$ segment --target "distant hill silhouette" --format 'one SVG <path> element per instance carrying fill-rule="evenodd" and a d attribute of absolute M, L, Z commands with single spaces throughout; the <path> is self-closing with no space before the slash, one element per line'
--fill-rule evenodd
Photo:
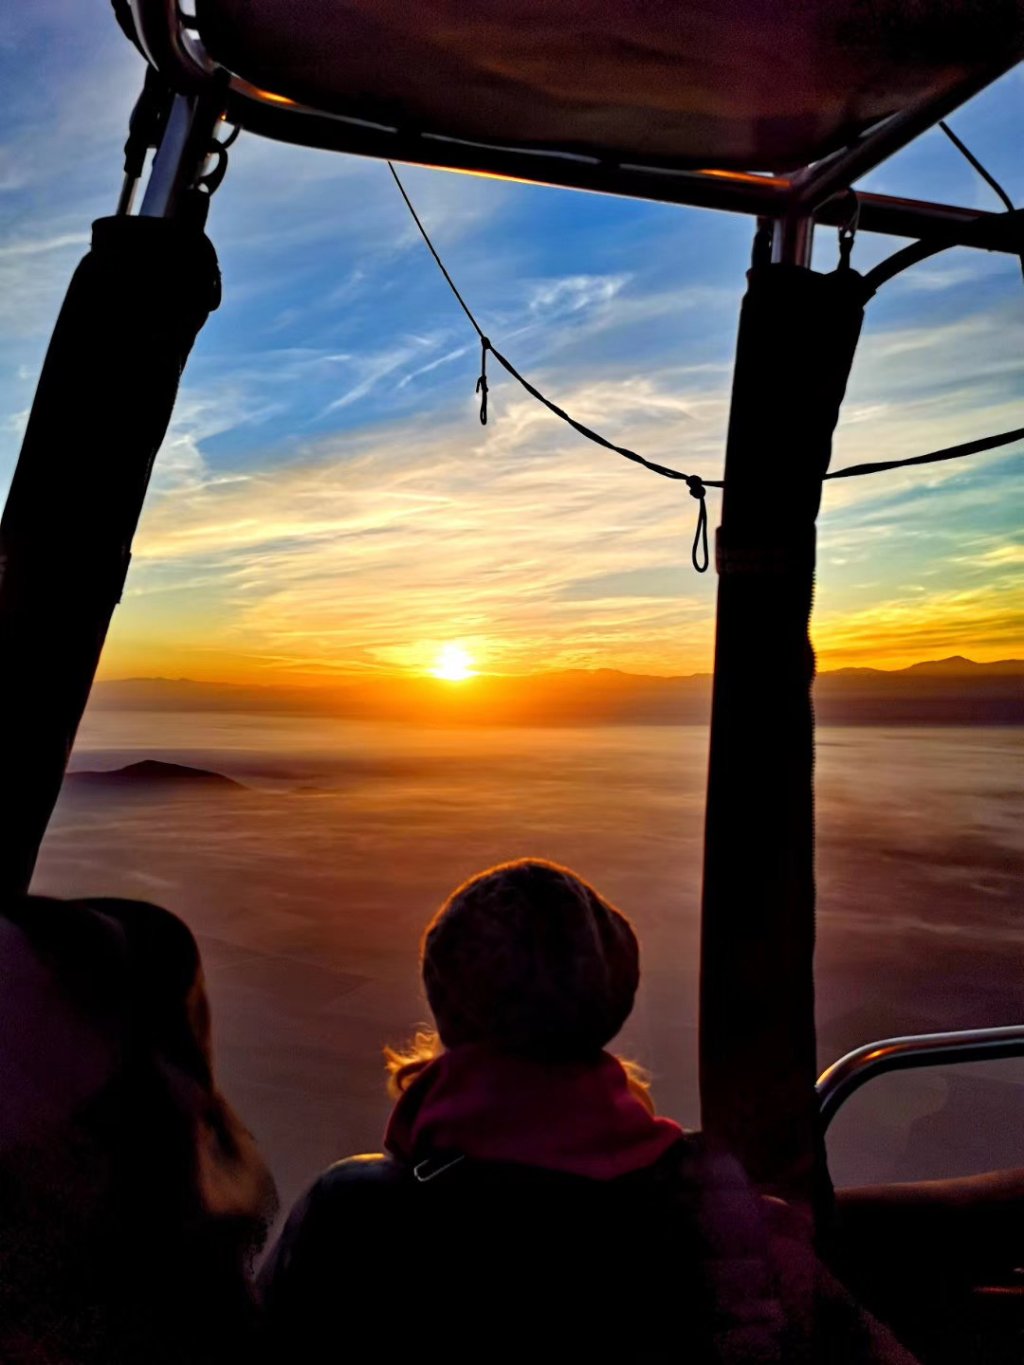
<path fill-rule="evenodd" d="M 980 664 L 962 656 L 953 656 L 942 660 L 921 662 L 899 670 L 853 669 L 822 673 L 815 685 L 815 706 L 818 719 L 826 724 L 915 725 L 1024 725 L 1024 661 L 1011 659 Z"/>
<path fill-rule="evenodd" d="M 263 687 L 162 679 L 137 679 L 97 683 L 91 704 L 98 709 L 240 712 L 401 721 L 439 725 L 568 726 L 658 724 L 707 724 L 710 715 L 711 675 L 669 676 L 634 675 L 609 668 L 522 675 L 485 675 L 456 685 L 427 676 L 382 674 L 318 687 Z M 820 673 L 813 690 L 818 721 L 834 725 L 1024 725 L 1024 659 L 977 663 L 958 655 L 894 670 L 855 667 Z"/>
<path fill-rule="evenodd" d="M 242 784 L 222 774 L 213 771 L 155 760 L 147 759 L 113 770 L 90 770 L 69 772 L 64 780 L 78 787 L 93 787 L 114 791 L 183 788 L 242 790 Z"/>
<path fill-rule="evenodd" d="M 951 676 L 976 676 L 980 673 L 993 674 L 1014 674 L 1024 677 L 1024 661 L 1011 659 L 984 664 L 978 664 L 968 658 L 957 655 L 940 660 L 919 662 L 901 671 L 906 674 L 920 674 Z"/>
<path fill-rule="evenodd" d="M 938 660 L 919 662 L 898 670 L 884 670 L 868 667 L 851 667 L 825 672 L 822 676 L 835 678 L 866 675 L 898 678 L 931 676 L 954 677 L 977 679 L 982 676 L 999 675 L 1024 677 L 1024 660 L 1010 659 L 985 663 L 978 663 L 959 654 Z"/>

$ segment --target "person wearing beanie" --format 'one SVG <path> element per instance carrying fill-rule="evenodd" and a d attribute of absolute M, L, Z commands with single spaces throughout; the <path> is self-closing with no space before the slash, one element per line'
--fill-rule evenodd
<path fill-rule="evenodd" d="M 639 944 L 628 918 L 574 872 L 546 861 L 523 858 L 479 873 L 453 892 L 428 925 L 422 942 L 421 975 L 436 1029 L 418 1034 L 409 1050 L 385 1050 L 394 1104 L 380 1155 L 352 1157 L 329 1168 L 296 1205 L 258 1280 L 269 1361 L 283 1365 L 318 1365 L 348 1359 L 404 1360 L 408 1355 L 447 1363 L 683 1360 L 689 1365 L 860 1365 L 915 1365 L 912 1357 L 832 1281 L 807 1246 L 806 1229 L 781 1204 L 758 1198 L 737 1162 L 657 1113 L 643 1074 L 608 1050 L 632 1010 L 640 979 Z"/>

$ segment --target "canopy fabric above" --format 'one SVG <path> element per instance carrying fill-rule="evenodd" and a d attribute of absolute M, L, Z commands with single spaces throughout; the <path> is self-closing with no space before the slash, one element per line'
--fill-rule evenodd
<path fill-rule="evenodd" d="M 197 0 L 197 28 L 208 55 L 234 75 L 282 99 L 400 131 L 647 166 L 784 173 L 813 163 L 891 114 L 955 90 L 977 74 L 1024 53 L 1024 0 L 717 0 L 385 0 Z"/>

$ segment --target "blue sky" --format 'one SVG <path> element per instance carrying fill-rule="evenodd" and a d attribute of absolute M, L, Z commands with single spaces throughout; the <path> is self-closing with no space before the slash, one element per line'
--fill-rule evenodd
<path fill-rule="evenodd" d="M 710 665 L 714 581 L 687 568 L 694 504 L 678 489 L 582 442 L 495 373 L 487 430 L 475 418 L 479 347 L 425 251 L 383 164 L 273 145 L 243 134 L 211 211 L 209 231 L 221 258 L 226 296 L 196 345 L 138 537 L 132 576 L 108 646 L 106 673 L 170 671 L 205 677 L 312 678 L 358 669 L 424 665 L 444 642 L 459 641 L 488 669 L 610 665 L 642 671 L 692 671 Z M 733 341 L 752 227 L 748 219 L 408 168 L 405 184 L 484 328 L 526 373 L 583 420 L 654 458 L 715 478 L 721 467 Z M 102 1 L 37 0 L 0 20 L 0 84 L 5 105 L 0 157 L 0 476 L 6 487 L 51 325 L 93 218 L 112 211 L 119 185 L 123 134 L 143 69 Z M 1020 652 L 1023 553 L 1017 531 L 1024 460 L 1019 448 L 955 465 L 830 487 L 822 516 L 817 635 L 823 663 L 901 663 L 958 651 L 990 659 Z M 1024 293 L 1015 259 L 957 250 L 905 274 L 871 304 L 833 462 L 902 456 L 1021 424 Z M 1023 205 L 1024 74 L 1020 67 L 953 117 L 953 126 Z M 989 190 L 938 132 L 928 134 L 863 183 L 878 191 L 998 208 Z M 863 269 L 899 243 L 860 238 L 854 262 Z M 836 234 L 820 232 L 816 264 L 831 269 Z"/>

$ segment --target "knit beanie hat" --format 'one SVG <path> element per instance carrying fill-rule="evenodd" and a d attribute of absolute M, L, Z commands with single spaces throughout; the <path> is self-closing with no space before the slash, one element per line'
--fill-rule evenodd
<path fill-rule="evenodd" d="M 578 1060 L 598 1052 L 617 1034 L 632 1009 L 639 978 L 639 945 L 629 920 L 570 870 L 545 861 L 525 859 L 497 866 L 470 879 L 450 896 L 428 927 L 422 945 L 423 984 L 444 1046 L 480 1042 L 514 1054 L 554 1061 Z"/>

